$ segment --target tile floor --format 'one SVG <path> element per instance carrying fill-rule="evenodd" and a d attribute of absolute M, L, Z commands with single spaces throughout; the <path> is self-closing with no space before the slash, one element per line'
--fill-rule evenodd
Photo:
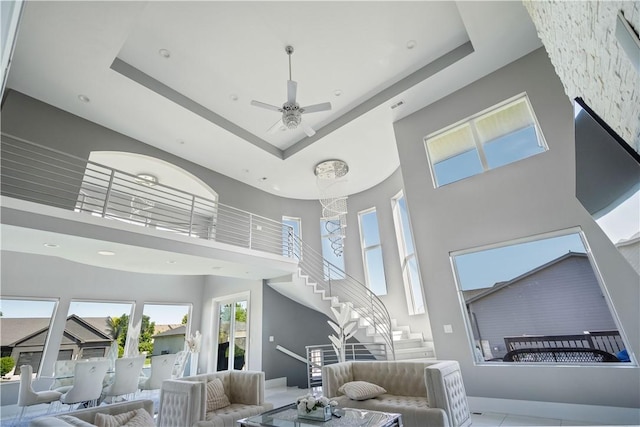
<path fill-rule="evenodd" d="M 581 422 L 557 419 L 530 417 L 499 413 L 472 413 L 472 427 L 505 427 L 528 426 L 589 426 L 604 425 L 591 423 L 587 421 Z M 292 387 L 275 387 L 265 389 L 265 400 L 272 403 L 276 407 L 284 406 L 293 402 L 299 396 L 306 394 L 309 390 Z M 16 405 L 8 405 L 0 407 L 0 426 L 10 426 L 14 425 L 15 416 L 19 410 Z M 29 419 L 46 414 L 48 405 L 37 405 L 29 408 L 25 417 L 17 427 L 27 427 Z M 151 399 L 157 402 L 159 398 L 159 391 L 156 392 L 144 392 L 148 394 L 137 397 Z"/>
<path fill-rule="evenodd" d="M 506 427 L 529 426 L 590 426 L 603 425 L 591 423 L 587 421 L 581 422 L 565 420 L 544 418 L 522 416 L 499 413 L 472 413 L 472 427 Z M 309 390 L 290 387 L 276 387 L 265 390 L 265 400 L 274 404 L 274 407 L 280 407 L 292 403 L 296 397 L 306 394 Z"/>

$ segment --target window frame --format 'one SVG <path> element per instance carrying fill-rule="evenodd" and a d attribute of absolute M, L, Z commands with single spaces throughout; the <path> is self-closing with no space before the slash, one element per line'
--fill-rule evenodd
<path fill-rule="evenodd" d="M 549 150 L 549 148 L 534 110 L 527 93 L 523 92 L 445 127 L 429 134 L 424 137 L 423 141 L 434 188 L 439 188 L 507 165 L 513 163 L 541 154 Z M 483 142 L 478 133 L 476 123 L 480 120 L 493 114 L 495 114 L 521 101 L 524 102 L 531 118 L 538 144 L 543 151 L 494 167 L 490 167 L 487 159 L 485 146 L 488 142 Z M 440 184 L 434 167 L 440 162 L 433 163 L 429 147 L 430 140 L 441 136 L 465 125 L 469 126 L 473 142 L 473 148 L 456 154 L 458 156 L 474 149 L 479 159 L 482 171 L 464 177 L 456 180 Z M 505 136 L 517 131 L 516 129 L 503 136 Z M 456 156 L 450 156 L 442 161 L 447 160 Z"/>
<path fill-rule="evenodd" d="M 630 362 L 608 363 L 574 363 L 568 364 L 560 362 L 519 362 L 515 363 L 505 362 L 496 362 L 488 360 L 478 361 L 476 355 L 473 327 L 469 317 L 459 275 L 456 266 L 454 257 L 478 252 L 548 239 L 576 234 L 578 235 L 584 247 L 585 253 L 613 321 L 623 342 L 628 343 L 627 337 L 622 327 L 622 323 L 612 302 L 611 296 L 609 292 L 582 228 L 578 226 L 527 236 L 449 252 L 449 257 L 451 269 L 455 284 L 459 305 L 464 323 L 467 340 L 468 350 L 474 366 L 493 366 L 528 367 L 572 367 L 581 368 L 590 367 L 601 368 L 605 367 L 614 368 L 638 368 L 638 362 L 632 353 L 629 353 Z"/>
<path fill-rule="evenodd" d="M 51 333 L 60 303 L 59 298 L 54 298 L 22 296 L 10 296 L 2 295 L 0 297 L 0 301 L 6 301 L 10 300 L 31 302 L 29 301 L 48 302 L 53 304 L 51 315 L 49 319 L 49 323 L 47 327 L 47 334 L 41 351 L 41 355 L 37 369 L 33 369 L 33 374 L 35 378 L 39 378 L 42 374 L 43 366 L 43 361 L 45 361 L 45 357 L 49 352 L 51 340 Z M 14 373 L 17 368 L 19 371 L 19 361 L 21 353 L 33 353 L 38 351 L 27 351 L 23 352 L 21 351 L 18 355 L 17 360 L 14 360 L 15 363 L 13 371 Z M 3 382 L 10 383 L 20 382 L 19 378 L 5 381 Z M 12 317 L 2 317 L 8 319 Z"/>
<path fill-rule="evenodd" d="M 358 212 L 358 220 L 360 239 L 360 244 L 366 285 L 372 292 L 378 296 L 387 295 L 388 293 L 386 278 L 386 274 L 384 266 L 384 259 L 382 249 L 382 240 L 380 234 L 380 230 L 376 207 L 372 207 Z M 367 255 L 370 252 L 375 250 L 380 249 L 380 260 L 382 271 L 382 279 L 384 284 L 384 288 L 383 292 L 378 292 L 372 288 L 371 273 L 369 266 Z M 367 246 L 365 245 L 366 237 L 364 231 L 362 218 L 366 215 L 369 215 L 374 214 L 377 236 L 375 236 L 378 243 Z"/>
<path fill-rule="evenodd" d="M 418 315 L 426 313 L 426 305 L 419 265 L 419 261 L 416 252 L 410 220 L 407 209 L 407 216 L 408 224 L 404 224 L 400 210 L 400 200 L 403 199 L 406 206 L 406 199 L 403 191 L 401 190 L 396 195 L 391 198 L 391 206 L 397 245 L 398 245 L 399 259 L 403 280 L 406 301 L 409 315 Z M 420 291 L 420 299 L 422 303 L 422 310 L 419 310 L 420 307 L 416 304 L 416 296 L 414 292 L 414 288 L 409 271 L 408 271 L 411 260 L 415 260 L 417 272 L 417 286 Z M 413 251 L 409 253 L 405 237 L 405 233 L 411 237 L 411 244 Z"/>

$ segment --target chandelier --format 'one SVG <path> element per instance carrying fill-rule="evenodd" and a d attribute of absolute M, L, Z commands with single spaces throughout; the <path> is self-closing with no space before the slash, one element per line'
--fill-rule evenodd
<path fill-rule="evenodd" d="M 333 159 L 324 161 L 316 165 L 315 170 L 320 196 L 319 200 L 322 206 L 322 211 L 321 218 L 325 223 L 325 228 L 333 251 L 336 256 L 341 256 L 343 252 L 346 227 L 347 201 L 347 197 L 340 185 L 346 181 L 345 176 L 349 170 L 348 166 L 345 161 Z"/>

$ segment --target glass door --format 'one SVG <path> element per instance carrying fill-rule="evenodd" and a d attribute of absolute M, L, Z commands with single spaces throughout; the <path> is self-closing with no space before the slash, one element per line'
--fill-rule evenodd
<path fill-rule="evenodd" d="M 231 369 L 240 370 L 246 370 L 246 363 L 248 355 L 247 338 L 247 323 L 248 301 L 246 297 L 218 302 L 218 340 L 217 363 L 217 371 L 222 371 Z"/>

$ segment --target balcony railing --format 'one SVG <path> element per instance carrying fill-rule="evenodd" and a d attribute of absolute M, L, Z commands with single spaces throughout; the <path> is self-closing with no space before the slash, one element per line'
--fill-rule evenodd
<path fill-rule="evenodd" d="M 2 133 L 1 146 L 1 194 L 6 196 L 159 230 L 299 259 L 301 273 L 309 277 L 326 295 L 337 298 L 340 302 L 350 304 L 363 325 L 380 335 L 388 347 L 387 353 L 393 357 L 394 352 L 390 317 L 382 301 L 363 284 L 326 260 L 316 251 L 293 234 L 291 228 L 277 221 L 223 204 L 212 198 L 202 197 L 164 184 L 148 182 L 135 175 Z"/>

